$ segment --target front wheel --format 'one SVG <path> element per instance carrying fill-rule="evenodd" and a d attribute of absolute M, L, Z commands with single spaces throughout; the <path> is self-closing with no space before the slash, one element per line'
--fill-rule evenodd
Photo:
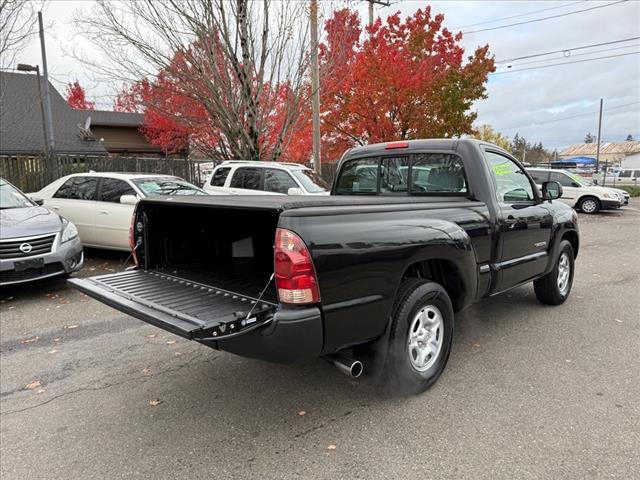
<path fill-rule="evenodd" d="M 399 292 L 391 323 L 388 351 L 382 377 L 391 391 L 404 395 L 417 394 L 426 390 L 434 384 L 446 366 L 451 347 L 454 321 L 452 304 L 446 291 L 437 283 L 416 279 L 410 279 L 403 282 Z"/>
<path fill-rule="evenodd" d="M 534 288 L 536 296 L 541 303 L 551 305 L 559 305 L 565 302 L 570 293 L 572 285 L 574 273 L 574 254 L 572 245 L 569 241 L 563 240 L 560 244 L 559 254 L 553 269 L 550 273 L 539 279 L 534 282 Z"/>
<path fill-rule="evenodd" d="M 578 208 L 584 213 L 589 214 L 593 214 L 597 213 L 600 209 L 600 203 L 598 199 L 594 197 L 586 197 L 580 200 Z"/>

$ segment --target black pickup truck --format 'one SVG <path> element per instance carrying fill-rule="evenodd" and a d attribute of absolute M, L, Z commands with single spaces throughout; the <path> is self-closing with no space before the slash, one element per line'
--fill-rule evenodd
<path fill-rule="evenodd" d="M 137 268 L 123 272 L 69 281 L 81 291 L 117 309 L 170 332 L 220 350 L 276 362 L 290 362 L 324 355 L 349 374 L 357 377 L 363 370 L 385 380 L 394 390 L 409 393 L 421 392 L 433 384 L 445 367 L 451 348 L 454 314 L 477 300 L 533 281 L 537 298 L 544 304 L 561 305 L 570 294 L 579 242 L 576 212 L 555 199 L 561 195 L 561 185 L 547 181 L 540 192 L 520 163 L 504 150 L 488 143 L 463 139 L 437 139 L 379 144 L 351 149 L 342 157 L 330 196 L 220 196 L 145 198 L 139 202 L 131 224 L 131 241 Z"/>

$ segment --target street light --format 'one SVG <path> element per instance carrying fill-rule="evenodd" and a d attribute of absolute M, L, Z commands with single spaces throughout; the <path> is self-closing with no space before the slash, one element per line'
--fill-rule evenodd
<path fill-rule="evenodd" d="M 48 160 L 49 154 L 48 147 L 47 124 L 46 126 L 44 103 L 43 98 L 42 87 L 40 77 L 39 66 L 37 65 L 34 66 L 26 64 L 19 63 L 16 67 L 17 71 L 26 72 L 35 72 L 37 77 L 38 86 L 40 101 L 42 119 L 42 123 L 44 138 L 44 150 L 45 156 Z"/>

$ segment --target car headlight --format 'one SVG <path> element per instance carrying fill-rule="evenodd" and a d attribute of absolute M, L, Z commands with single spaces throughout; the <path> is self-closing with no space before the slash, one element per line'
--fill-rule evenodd
<path fill-rule="evenodd" d="M 611 198 L 611 195 L 610 194 L 605 192 L 604 194 L 603 192 L 603 197 L 606 198 Z"/>
<path fill-rule="evenodd" d="M 68 221 L 64 227 L 62 233 L 61 239 L 61 243 L 64 243 L 77 237 L 78 235 L 78 231 L 76 227 L 72 222 Z"/>

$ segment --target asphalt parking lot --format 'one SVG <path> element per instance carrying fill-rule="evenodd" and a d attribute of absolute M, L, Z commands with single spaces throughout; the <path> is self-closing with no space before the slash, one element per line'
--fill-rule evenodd
<path fill-rule="evenodd" d="M 292 366 L 273 365 L 210 350 L 128 317 L 70 289 L 60 280 L 0 292 L 0 475 L 3 479 L 186 478 L 229 479 L 341 479 L 408 478 L 529 479 L 640 478 L 640 202 L 636 198 L 625 210 L 580 217 L 582 240 L 572 296 L 561 308 L 538 305 L 530 285 L 479 303 L 457 316 L 453 349 L 448 367 L 436 386 L 423 395 L 404 399 L 385 397 L 372 385 L 348 379 L 323 360 Z M 93 251 L 81 276 L 120 269 L 124 256 Z"/>

